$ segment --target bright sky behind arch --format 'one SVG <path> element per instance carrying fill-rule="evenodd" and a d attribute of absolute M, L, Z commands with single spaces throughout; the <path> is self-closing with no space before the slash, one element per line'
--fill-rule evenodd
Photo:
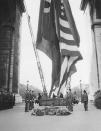
<path fill-rule="evenodd" d="M 74 18 L 76 23 L 77 27 L 80 37 L 80 51 L 83 57 L 83 60 L 77 63 L 77 73 L 75 73 L 72 77 L 71 85 L 74 86 L 78 85 L 80 80 L 81 80 L 85 83 L 89 83 L 90 66 L 91 52 L 92 45 L 91 47 L 91 38 L 90 25 L 90 21 L 87 13 L 82 12 L 80 9 L 80 4 L 81 0 L 69 0 Z M 24 12 L 22 19 L 21 30 L 21 39 L 20 43 L 21 47 L 20 52 L 21 50 L 20 57 L 20 83 L 25 84 L 26 84 L 26 81 L 29 80 L 29 84 L 33 85 L 41 89 L 42 89 L 41 81 L 40 78 L 37 66 L 36 59 L 34 53 L 31 36 L 30 33 L 27 21 L 27 18 Z M 39 12 L 40 0 L 25 0 L 26 2 L 27 7 L 29 15 L 30 15 L 31 24 L 32 26 L 35 39 L 36 40 L 37 31 L 38 19 Z M 48 91 L 50 90 L 51 82 L 51 61 L 44 53 L 40 52 L 39 51 L 40 60 L 42 67 L 45 80 L 45 83 Z"/>

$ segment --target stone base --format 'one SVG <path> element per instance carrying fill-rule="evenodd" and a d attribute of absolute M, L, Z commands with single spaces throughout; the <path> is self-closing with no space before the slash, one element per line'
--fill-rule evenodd
<path fill-rule="evenodd" d="M 22 96 L 21 98 L 20 94 L 15 94 L 15 104 L 18 103 L 22 103 Z"/>

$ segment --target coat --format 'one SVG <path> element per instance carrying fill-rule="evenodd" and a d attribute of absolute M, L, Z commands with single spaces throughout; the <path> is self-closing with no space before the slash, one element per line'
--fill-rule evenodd
<path fill-rule="evenodd" d="M 87 93 L 84 93 L 82 96 L 82 100 L 83 104 L 84 102 L 88 102 L 88 97 Z"/>

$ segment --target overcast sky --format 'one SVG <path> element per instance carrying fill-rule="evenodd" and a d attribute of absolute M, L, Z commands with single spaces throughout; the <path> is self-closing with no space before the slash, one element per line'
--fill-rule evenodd
<path fill-rule="evenodd" d="M 77 73 L 75 73 L 72 77 L 72 84 L 71 82 L 72 87 L 78 85 L 80 80 L 82 80 L 82 82 L 86 84 L 89 83 L 90 67 L 91 55 L 92 51 L 91 53 L 92 46 L 91 41 L 90 22 L 89 16 L 88 14 L 81 11 L 80 8 L 80 4 L 81 0 L 69 0 L 73 13 L 73 14 L 77 27 L 80 37 L 80 47 L 79 49 L 84 59 L 76 64 L 77 68 Z M 29 80 L 29 84 L 36 86 L 41 89 L 42 89 L 42 87 L 40 77 L 38 71 L 36 60 L 33 49 L 32 42 L 29 30 L 27 21 L 26 16 L 27 15 L 23 14 L 21 28 L 21 39 L 20 43 L 21 47 L 20 60 L 20 83 L 25 84 L 26 84 L 26 81 Z M 37 29 L 38 19 L 39 10 L 40 0 L 25 0 L 26 2 L 27 7 L 31 20 L 31 24 L 32 26 L 35 39 L 36 40 Z M 51 61 L 44 53 L 40 52 L 39 53 L 40 59 L 42 67 L 45 80 L 46 86 L 48 90 L 49 91 L 51 83 Z"/>

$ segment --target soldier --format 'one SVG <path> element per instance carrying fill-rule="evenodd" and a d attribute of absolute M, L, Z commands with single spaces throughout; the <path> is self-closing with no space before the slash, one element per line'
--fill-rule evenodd
<path fill-rule="evenodd" d="M 7 94 L 8 100 L 9 105 L 8 103 L 8 109 L 13 108 L 13 95 L 10 91 L 8 95 Z"/>
<path fill-rule="evenodd" d="M 2 90 L 1 93 L 2 103 L 1 107 L 2 105 L 2 109 L 4 109 L 4 94 Z"/>
<path fill-rule="evenodd" d="M 32 95 L 32 91 L 30 89 L 29 94 L 29 110 L 32 110 L 32 102 L 33 98 Z"/>
<path fill-rule="evenodd" d="M 4 109 L 3 108 L 3 98 L 2 91 L 0 91 L 0 110 Z"/>
<path fill-rule="evenodd" d="M 25 97 L 25 112 L 28 112 L 29 110 L 29 99 L 30 101 L 29 96 L 29 90 L 26 90 Z"/>
<path fill-rule="evenodd" d="M 56 96 L 53 92 L 53 99 L 57 97 Z"/>
<path fill-rule="evenodd" d="M 60 98 L 63 98 L 63 94 L 61 92 L 60 94 Z"/>
<path fill-rule="evenodd" d="M 73 111 L 73 95 L 71 91 L 71 90 L 70 88 L 68 94 L 67 92 L 66 101 L 66 105 L 69 111 Z"/>
<path fill-rule="evenodd" d="M 15 94 L 13 94 L 13 107 L 15 104 Z"/>
<path fill-rule="evenodd" d="M 42 96 L 39 92 L 38 95 L 38 102 L 40 107 L 40 101 L 42 98 Z"/>
<path fill-rule="evenodd" d="M 82 96 L 82 103 L 84 103 L 84 108 L 86 112 L 88 109 L 88 95 L 86 91 L 84 89 Z"/>
<path fill-rule="evenodd" d="M 79 103 L 76 91 L 75 91 L 73 95 L 73 102 L 74 104 L 78 104 Z"/>
<path fill-rule="evenodd" d="M 34 104 L 36 96 L 35 95 L 33 90 L 32 93 L 32 108 L 34 108 Z"/>

